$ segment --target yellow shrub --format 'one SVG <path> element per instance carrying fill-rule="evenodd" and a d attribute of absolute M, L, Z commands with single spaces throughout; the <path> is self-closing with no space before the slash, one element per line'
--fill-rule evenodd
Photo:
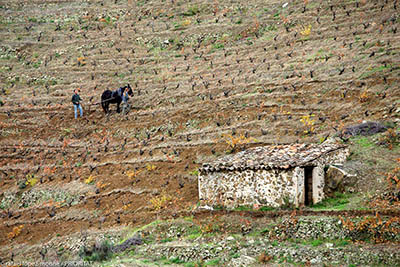
<path fill-rule="evenodd" d="M 172 196 L 169 195 L 165 193 L 164 193 L 160 195 L 151 199 L 150 198 L 151 205 L 152 203 L 152 208 L 157 211 L 161 209 L 161 208 L 165 208 L 169 203 L 172 199 Z"/>
<path fill-rule="evenodd" d="M 30 185 L 32 188 L 38 181 L 38 180 L 33 174 L 29 174 L 25 177 L 27 178 L 26 185 Z"/>
<path fill-rule="evenodd" d="M 189 26 L 191 24 L 191 20 L 187 19 L 187 20 L 182 21 L 181 26 L 184 27 Z"/>
<path fill-rule="evenodd" d="M 361 93 L 360 94 L 359 99 L 360 103 L 364 103 L 369 101 L 371 98 L 371 96 L 368 91 L 364 90 L 366 91 L 364 91 Z"/>
<path fill-rule="evenodd" d="M 225 138 L 225 141 L 228 145 L 233 151 L 237 149 L 238 147 L 238 146 L 250 143 L 250 142 L 255 139 L 245 137 L 243 134 L 237 137 L 232 136 L 234 135 L 226 134 L 221 135 Z"/>
<path fill-rule="evenodd" d="M 87 184 L 93 184 L 95 179 L 96 178 L 92 175 L 90 175 L 84 182 Z"/>
<path fill-rule="evenodd" d="M 300 32 L 301 35 L 306 36 L 310 35 L 312 26 L 310 25 L 306 26 L 303 26 Z"/>
<path fill-rule="evenodd" d="M 79 66 L 82 66 L 86 64 L 86 57 L 78 57 L 77 60 Z"/>
<path fill-rule="evenodd" d="M 152 171 L 156 169 L 156 166 L 152 164 L 148 164 L 147 163 L 146 168 L 148 171 Z"/>
<path fill-rule="evenodd" d="M 135 179 L 142 171 L 143 170 L 136 170 L 138 171 L 131 170 L 127 172 L 128 177 L 131 179 Z"/>
<path fill-rule="evenodd" d="M 99 189 L 101 189 L 101 190 L 105 188 L 109 185 L 111 184 L 109 183 L 103 183 L 99 181 L 99 182 L 96 183 L 96 187 Z"/>
<path fill-rule="evenodd" d="M 310 134 L 314 133 L 315 129 L 314 127 L 315 121 L 316 120 L 311 118 L 315 116 L 314 114 L 312 115 L 304 115 L 300 120 L 306 128 L 305 132 L 303 133 Z"/>
<path fill-rule="evenodd" d="M 24 225 L 19 225 L 21 226 L 17 226 L 13 227 L 13 230 L 12 231 L 7 234 L 9 235 L 7 235 L 9 239 L 12 239 L 20 235 L 21 232 L 24 227 Z"/>

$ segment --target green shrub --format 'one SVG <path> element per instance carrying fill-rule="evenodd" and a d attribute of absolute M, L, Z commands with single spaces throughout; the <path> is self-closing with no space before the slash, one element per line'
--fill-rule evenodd
<path fill-rule="evenodd" d="M 181 264 L 185 262 L 177 257 L 174 258 L 170 259 L 169 262 L 175 264 Z"/>
<path fill-rule="evenodd" d="M 170 238 L 166 238 L 159 241 L 162 243 L 167 243 L 173 241 L 173 238 L 169 237 Z"/>
<path fill-rule="evenodd" d="M 319 209 L 330 209 L 341 210 L 346 208 L 346 207 L 349 202 L 349 196 L 348 194 L 344 194 L 339 192 L 335 192 L 335 194 L 333 198 L 328 198 L 312 206 L 314 208 L 318 210 Z"/>
<path fill-rule="evenodd" d="M 185 263 L 185 265 L 183 266 L 188 267 L 200 267 L 204 266 L 204 263 L 200 261 L 196 261 L 198 262 L 191 262 Z"/>
<path fill-rule="evenodd" d="M 240 254 L 238 253 L 234 253 L 231 257 L 234 259 L 241 257 L 240 256 Z"/>
<path fill-rule="evenodd" d="M 262 211 L 271 211 L 275 210 L 275 208 L 268 206 L 262 206 L 262 208 L 261 206 L 259 210 Z"/>
<path fill-rule="evenodd" d="M 197 6 L 193 6 L 191 7 L 186 11 L 182 14 L 185 16 L 193 16 L 199 13 L 199 8 Z"/>
<path fill-rule="evenodd" d="M 25 179 L 18 181 L 18 183 L 17 184 L 19 189 L 25 189 L 27 185 L 26 181 L 27 183 L 26 179 Z"/>
<path fill-rule="evenodd" d="M 251 206 L 239 206 L 233 209 L 236 211 L 249 211 L 253 210 Z"/>
<path fill-rule="evenodd" d="M 322 243 L 324 242 L 318 239 L 314 240 L 313 240 L 310 242 L 311 246 L 316 247 L 322 245 L 320 244 L 324 244 Z"/>
<path fill-rule="evenodd" d="M 213 48 L 214 46 L 214 49 L 223 49 L 224 48 L 224 44 L 220 43 L 216 43 L 218 44 L 214 44 Z"/>
<path fill-rule="evenodd" d="M 218 266 L 220 262 L 220 258 L 217 258 L 207 261 L 205 265 L 210 266 Z"/>
<path fill-rule="evenodd" d="M 112 255 L 112 244 L 107 240 L 105 240 L 101 242 L 101 243 L 93 245 L 92 249 L 88 249 L 86 246 L 82 246 L 80 250 L 79 255 L 83 260 L 91 262 L 98 261 L 103 261 L 109 259 Z"/>
<path fill-rule="evenodd" d="M 199 174 L 199 173 L 198 169 L 196 169 L 192 171 L 188 174 L 195 176 L 198 176 Z"/>
<path fill-rule="evenodd" d="M 334 242 L 336 247 L 340 247 L 345 246 L 350 244 L 349 240 L 343 239 L 339 239 L 341 240 L 337 240 Z"/>

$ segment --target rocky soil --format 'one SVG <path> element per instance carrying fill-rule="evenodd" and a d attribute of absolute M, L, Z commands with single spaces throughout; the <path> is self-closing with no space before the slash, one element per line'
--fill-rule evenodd
<path fill-rule="evenodd" d="M 356 237 L 351 235 L 343 226 L 339 217 L 287 217 L 282 219 L 266 221 L 262 220 L 252 220 L 250 225 L 236 225 L 232 222 L 228 227 L 241 227 L 241 232 L 228 231 L 227 233 L 217 232 L 198 234 L 193 234 L 195 228 L 190 221 L 181 221 L 161 222 L 134 233 L 134 236 L 143 238 L 145 244 L 131 247 L 129 254 L 120 254 L 108 263 L 116 265 L 128 259 L 134 260 L 147 259 L 156 264 L 166 264 L 179 263 L 188 265 L 196 263 L 201 264 L 213 264 L 227 266 L 256 266 L 266 264 L 310 264 L 318 266 L 329 262 L 332 266 L 348 265 L 377 266 L 375 265 L 394 266 L 400 262 L 400 254 L 397 243 L 400 239 L 399 234 L 393 236 L 391 242 L 381 245 L 375 245 L 368 242 L 357 242 Z M 219 221 L 224 223 L 224 217 Z M 247 231 L 242 230 L 247 227 Z M 395 226 L 399 229 L 400 225 Z"/>

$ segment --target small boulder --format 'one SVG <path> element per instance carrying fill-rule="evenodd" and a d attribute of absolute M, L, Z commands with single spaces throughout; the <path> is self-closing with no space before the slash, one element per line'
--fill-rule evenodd
<path fill-rule="evenodd" d="M 337 167 L 333 166 L 329 166 L 325 176 L 325 181 L 324 192 L 326 196 L 331 197 L 332 197 L 335 191 L 339 191 L 343 192 L 344 190 L 343 185 L 343 181 L 346 177 L 348 174 L 343 170 Z"/>

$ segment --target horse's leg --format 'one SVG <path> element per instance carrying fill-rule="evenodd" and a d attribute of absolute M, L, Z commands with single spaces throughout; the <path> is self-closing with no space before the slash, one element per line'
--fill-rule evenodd
<path fill-rule="evenodd" d="M 126 115 L 127 113 L 127 104 L 128 103 L 124 102 L 122 104 L 122 111 L 123 115 Z"/>
<path fill-rule="evenodd" d="M 107 111 L 105 102 L 103 102 L 103 99 L 101 104 L 103 109 L 106 114 L 107 114 Z"/>
<path fill-rule="evenodd" d="M 106 102 L 104 104 L 104 110 L 107 115 L 109 112 L 109 104 L 110 103 Z"/>
<path fill-rule="evenodd" d="M 120 113 L 120 102 L 117 102 L 117 113 Z"/>

